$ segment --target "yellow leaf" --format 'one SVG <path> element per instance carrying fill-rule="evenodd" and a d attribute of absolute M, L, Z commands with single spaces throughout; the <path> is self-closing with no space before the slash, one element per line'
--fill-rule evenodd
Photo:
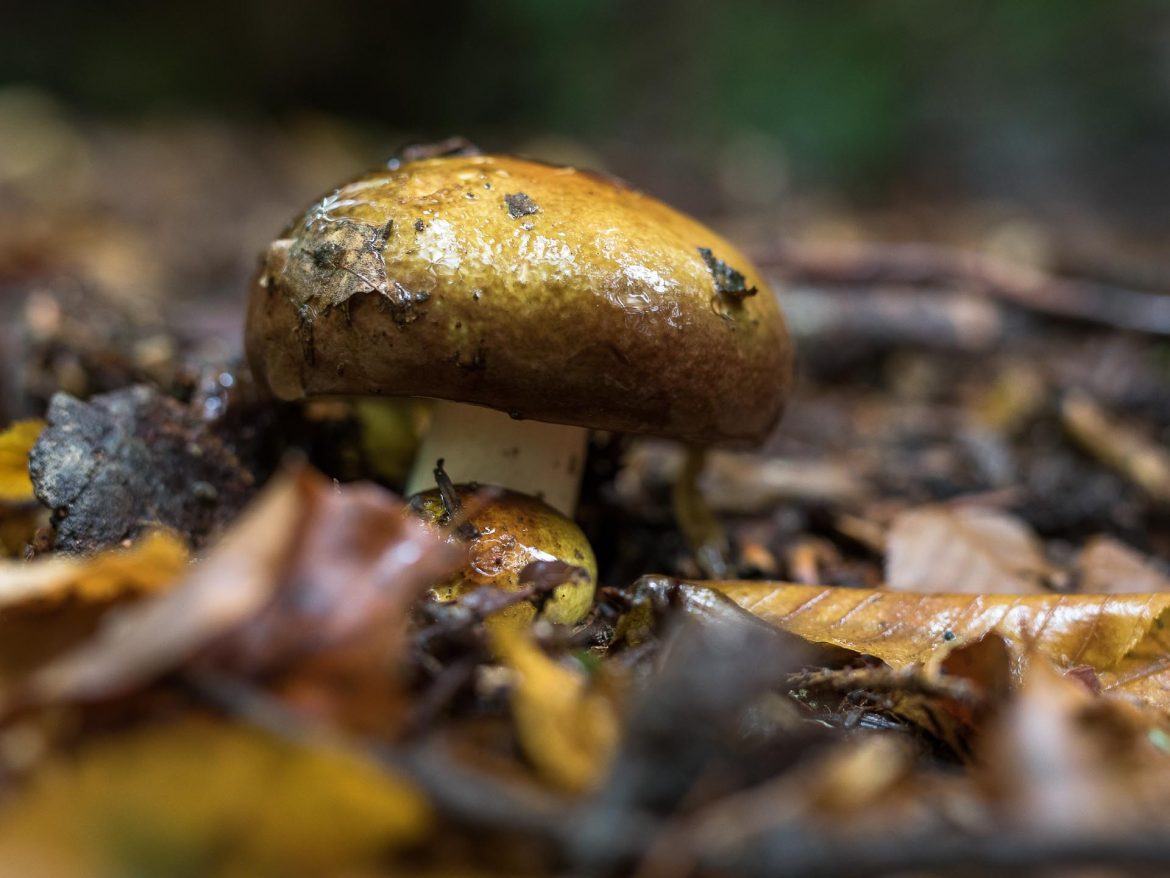
<path fill-rule="evenodd" d="M 764 620 L 812 642 L 829 644 L 877 657 L 898 670 L 936 660 L 957 645 L 973 642 L 992 632 L 1001 635 L 1018 656 L 1031 649 L 1049 659 L 1062 669 L 1088 665 L 1096 671 L 1106 692 L 1170 712 L 1170 638 L 1164 630 L 1170 608 L 1170 593 L 1111 595 L 992 595 L 918 594 L 760 582 L 727 581 L 708 584 Z"/>
<path fill-rule="evenodd" d="M 75 598 L 96 602 L 107 601 L 123 595 L 154 592 L 174 581 L 185 569 L 189 557 L 186 545 L 174 534 L 164 531 L 156 531 L 148 534 L 130 547 L 110 550 L 86 559 L 55 557 L 29 564 L 17 563 L 0 563 L 0 609 L 27 602 Z"/>
<path fill-rule="evenodd" d="M 92 744 L 77 755 L 48 762 L 9 803 L 0 823 L 0 876 L 149 875 L 269 876 L 336 874 L 370 866 L 388 849 L 417 840 L 431 828 L 429 805 L 412 787 L 349 755 L 280 741 L 255 730 L 208 719 L 185 719 L 172 724 L 143 728 Z"/>
<path fill-rule="evenodd" d="M 516 672 L 517 680 L 512 696 L 512 709 L 520 741 L 528 757 L 548 781 L 567 790 L 580 791 L 597 783 L 608 766 L 618 741 L 618 723 L 613 705 L 604 695 L 590 690 L 586 677 L 559 664 L 548 657 L 532 642 L 527 631 L 512 625 L 489 625 L 488 629 L 494 650 L 502 663 Z"/>
<path fill-rule="evenodd" d="M 169 532 L 153 532 L 129 548 L 112 550 L 84 559 L 58 557 L 26 563 L 0 562 L 0 681 L 10 681 L 80 643 L 94 631 L 111 605 L 129 598 L 155 593 L 179 581 L 187 566 L 188 552 L 184 542 Z"/>
<path fill-rule="evenodd" d="M 28 468 L 28 456 L 45 425 L 43 421 L 36 419 L 16 421 L 0 434 L 0 502 L 15 504 L 33 502 L 35 498 Z"/>

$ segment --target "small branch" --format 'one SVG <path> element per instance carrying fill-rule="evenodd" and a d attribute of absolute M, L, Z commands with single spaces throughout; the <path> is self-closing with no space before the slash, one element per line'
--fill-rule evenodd
<path fill-rule="evenodd" d="M 979 688 L 964 678 L 942 676 L 933 680 L 916 668 L 896 670 L 883 666 L 869 668 L 833 669 L 820 668 L 797 671 L 789 676 L 788 683 L 794 689 L 810 689 L 840 693 L 847 693 L 860 690 L 876 694 L 913 695 L 952 700 L 966 705 L 978 707 L 987 702 Z"/>
<path fill-rule="evenodd" d="M 703 864 L 721 873 L 753 878 L 822 878 L 900 874 L 1018 874 L 1074 868 L 1078 871 L 1095 868 L 1125 869 L 1148 876 L 1151 869 L 1170 874 L 1170 836 L 1157 832 L 1111 836 L 996 833 L 992 835 L 974 836 L 943 832 L 918 834 L 912 837 L 887 836 L 867 838 L 843 838 L 786 828 L 769 834 L 727 856 L 703 857 Z"/>
<path fill-rule="evenodd" d="M 924 244 L 866 244 L 828 247 L 798 247 L 784 244 L 772 252 L 757 254 L 758 262 L 791 282 L 853 286 L 893 285 L 973 288 L 1035 311 L 1158 335 L 1170 335 L 1170 296 L 1056 277 L 1032 268 L 970 251 Z"/>
<path fill-rule="evenodd" d="M 1170 503 L 1170 454 L 1156 442 L 1133 429 L 1115 422 L 1092 398 L 1080 391 L 1070 391 L 1061 402 L 1061 418 L 1065 428 L 1077 443 L 1099 460 L 1138 486 L 1152 498 L 1162 504 Z"/>

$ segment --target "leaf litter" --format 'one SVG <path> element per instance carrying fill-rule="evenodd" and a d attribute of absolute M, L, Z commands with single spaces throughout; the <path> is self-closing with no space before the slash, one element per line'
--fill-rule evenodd
<path fill-rule="evenodd" d="M 0 874 L 183 874 L 782 875 L 1004 873 L 1091 867 L 1142 874 L 1170 860 L 1164 815 L 1170 800 L 1170 656 L 1164 638 L 1170 534 L 1165 511 L 1170 395 L 1162 347 L 1131 318 L 1160 304 L 1150 293 L 1102 298 L 1091 284 L 938 249 L 869 248 L 813 260 L 797 246 L 760 246 L 757 260 L 794 285 L 784 295 L 806 374 L 783 428 L 760 452 L 694 454 L 654 440 L 594 437 L 578 516 L 599 556 L 602 586 L 590 616 L 577 627 L 506 624 L 507 609 L 546 598 L 566 571 L 538 567 L 513 594 L 481 589 L 444 604 L 428 592 L 463 560 L 457 540 L 419 527 L 398 495 L 423 404 L 335 400 L 281 407 L 259 398 L 236 349 L 238 302 L 206 300 L 202 292 L 222 283 L 131 223 L 110 222 L 109 204 L 86 204 L 70 222 L 72 256 L 56 253 L 53 235 L 10 242 L 0 222 L 0 253 L 37 251 L 2 299 L 0 412 L 11 426 L 0 443 L 0 609 Z M 260 159 L 232 142 L 241 162 L 207 184 L 209 198 Z M 115 254 L 137 254 L 118 271 L 98 270 Z M 246 265 L 226 250 L 206 265 Z M 196 277 L 197 296 L 171 296 Z M 190 220 L 183 242 L 210 224 Z"/>

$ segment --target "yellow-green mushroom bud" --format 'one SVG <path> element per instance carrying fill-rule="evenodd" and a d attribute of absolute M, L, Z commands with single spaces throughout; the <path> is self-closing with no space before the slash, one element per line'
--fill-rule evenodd
<path fill-rule="evenodd" d="M 473 489 L 461 484 L 455 488 L 460 504 L 469 512 L 466 536 L 453 535 L 452 539 L 467 539 L 467 564 L 449 580 L 433 588 L 432 593 L 441 601 L 452 601 L 482 586 L 490 586 L 508 591 L 522 590 L 521 574 L 533 562 L 560 561 L 583 572 L 558 585 L 544 603 L 542 617 L 553 623 L 572 624 L 581 620 L 591 608 L 597 577 L 597 567 L 594 554 L 583 532 L 574 522 L 540 500 L 522 493 L 505 490 L 485 501 L 480 500 Z M 438 489 L 416 494 L 411 505 L 429 522 L 437 526 L 448 523 L 449 514 Z M 530 602 L 522 602 L 503 611 L 504 615 L 519 621 L 530 620 L 535 616 L 535 606 Z"/>

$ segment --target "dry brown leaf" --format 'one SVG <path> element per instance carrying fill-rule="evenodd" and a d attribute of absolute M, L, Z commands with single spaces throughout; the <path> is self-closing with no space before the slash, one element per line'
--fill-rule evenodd
<path fill-rule="evenodd" d="M 811 642 L 828 644 L 879 658 L 898 670 L 943 660 L 958 645 L 975 641 L 993 632 L 1003 638 L 1018 657 L 1032 649 L 1065 670 L 1085 666 L 1096 670 L 1103 692 L 1170 712 L 1170 637 L 1166 631 L 1170 593 L 1115 596 L 1103 595 L 1004 595 L 918 594 L 761 582 L 735 581 L 708 584 L 762 619 Z"/>
<path fill-rule="evenodd" d="M 405 511 L 404 505 L 390 493 L 370 484 L 338 487 L 312 470 L 300 469 L 277 476 L 207 558 L 175 588 L 157 600 L 127 610 L 89 642 L 34 673 L 10 699 L 15 703 L 98 698 L 135 687 L 197 656 L 201 667 L 241 675 L 281 671 L 301 659 L 371 631 L 380 639 L 385 669 L 410 602 L 451 569 L 453 549 Z"/>
<path fill-rule="evenodd" d="M 511 702 L 518 735 L 525 752 L 543 776 L 553 784 L 572 791 L 587 789 L 602 779 L 616 749 L 619 732 L 614 706 L 603 694 L 591 690 L 587 678 L 550 659 L 532 642 L 528 632 L 513 625 L 489 625 L 493 649 L 502 663 L 517 674 Z"/>
<path fill-rule="evenodd" d="M 47 763 L 33 777 L 29 786 L 8 801 L 0 825 L 0 876 L 156 875 L 263 876 L 354 874 L 361 868 L 372 868 L 386 851 L 418 839 L 429 830 L 432 818 L 428 804 L 412 787 L 357 759 L 331 750 L 293 745 L 255 730 L 205 719 L 184 719 L 173 724 L 143 728 L 96 742 L 75 755 Z"/>
<path fill-rule="evenodd" d="M 893 590 L 921 592 L 1024 594 L 1045 592 L 1042 583 L 1050 571 L 1040 542 L 1022 521 L 1005 513 L 974 507 L 927 506 L 903 512 L 894 519 L 887 540 L 886 578 L 888 587 Z"/>
<path fill-rule="evenodd" d="M 1125 594 L 1170 591 L 1170 578 L 1140 554 L 1128 546 L 1108 536 L 1099 536 L 1089 541 L 1078 557 L 1076 565 L 1080 592 L 1097 594 Z"/>
<path fill-rule="evenodd" d="M 8 504 L 19 504 L 36 502 L 28 467 L 29 454 L 45 426 L 44 422 L 38 419 L 16 421 L 0 434 L 0 502 Z"/>

